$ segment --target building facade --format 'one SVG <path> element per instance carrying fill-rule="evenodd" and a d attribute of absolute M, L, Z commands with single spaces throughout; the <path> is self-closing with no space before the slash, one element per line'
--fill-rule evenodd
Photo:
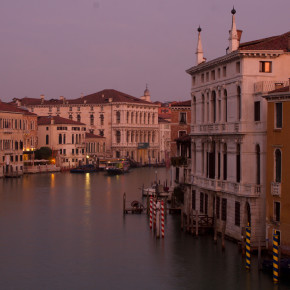
<path fill-rule="evenodd" d="M 50 116 L 55 115 L 72 120 L 85 123 L 87 127 L 87 132 L 106 137 L 106 155 L 113 157 L 129 157 L 140 163 L 154 163 L 158 161 L 159 151 L 158 105 L 150 103 L 150 94 L 148 89 L 146 89 L 142 98 L 137 98 L 115 90 L 104 90 L 97 93 L 81 97 L 77 99 L 68 100 L 61 96 L 59 100 L 54 99 L 46 100 L 42 94 L 41 99 L 26 98 L 13 100 L 19 106 L 24 106 L 30 111 L 35 113 L 40 116 Z"/>
<path fill-rule="evenodd" d="M 158 117 L 159 131 L 160 140 L 159 149 L 159 159 L 158 157 L 159 162 L 167 164 L 170 164 L 170 154 L 171 134 L 171 126 L 170 121 L 167 121 L 167 120 L 160 117 Z"/>
<path fill-rule="evenodd" d="M 269 250 L 272 250 L 272 245 L 273 235 L 275 231 L 278 235 L 281 252 L 283 254 L 290 255 L 290 202 L 288 190 L 290 186 L 290 181 L 288 178 L 290 154 L 290 137 L 289 133 L 290 129 L 290 95 L 289 86 L 272 91 L 264 97 L 268 100 L 267 137 L 267 161 L 266 206 L 266 228 L 267 246 Z"/>
<path fill-rule="evenodd" d="M 10 104 L 5 103 L 0 101 L 0 177 L 7 176 L 18 176 L 23 174 L 23 155 L 26 151 L 27 148 L 35 149 L 37 142 L 37 137 L 34 129 L 37 128 L 37 116 L 27 111 Z"/>
<path fill-rule="evenodd" d="M 86 145 L 85 141 L 86 129 L 86 125 L 83 123 L 67 119 L 57 116 L 42 116 L 38 118 L 38 132 L 39 148 L 43 147 L 47 147 L 52 148 L 53 152 L 57 152 L 55 158 L 56 164 L 62 168 L 68 168 L 75 167 L 86 164 Z"/>
<path fill-rule="evenodd" d="M 229 38 L 229 46 L 225 55 L 210 61 L 205 60 L 201 43 L 201 28 L 198 29 L 198 42 L 196 54 L 196 65 L 187 70 L 192 82 L 191 94 L 192 98 L 191 139 L 191 189 L 185 193 L 185 208 L 189 208 L 216 218 L 216 223 L 218 231 L 225 229 L 225 234 L 239 241 L 243 239 L 245 226 L 250 225 L 252 232 L 252 245 L 257 247 L 259 240 L 263 245 L 265 241 L 266 147 L 266 123 L 267 109 L 266 102 L 262 97 L 263 93 L 274 88 L 276 83 L 283 83 L 284 75 L 290 73 L 289 32 L 281 35 L 244 43 L 239 43 L 242 32 L 236 29 L 235 16 L 236 11 L 232 9 L 232 25 Z"/>

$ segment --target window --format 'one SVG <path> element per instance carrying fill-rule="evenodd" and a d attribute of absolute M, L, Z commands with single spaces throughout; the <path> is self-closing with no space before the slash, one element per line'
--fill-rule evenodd
<path fill-rule="evenodd" d="M 227 99 L 227 90 L 224 90 L 224 121 L 227 122 L 227 106 L 228 108 Z"/>
<path fill-rule="evenodd" d="M 208 212 L 208 194 L 205 194 L 205 213 L 207 216 Z"/>
<path fill-rule="evenodd" d="M 219 219 L 220 217 L 220 197 L 217 196 L 216 201 L 216 218 Z"/>
<path fill-rule="evenodd" d="M 201 77 L 201 82 L 204 83 L 204 74 L 202 74 Z"/>
<path fill-rule="evenodd" d="M 209 79 L 209 72 L 206 72 L 206 80 L 208 83 Z"/>
<path fill-rule="evenodd" d="M 192 209 L 195 210 L 196 208 L 196 191 L 194 190 L 192 190 Z"/>
<path fill-rule="evenodd" d="M 116 123 L 119 124 L 120 122 L 120 113 L 118 110 L 116 113 Z"/>
<path fill-rule="evenodd" d="M 59 144 L 62 144 L 62 134 L 59 134 Z"/>
<path fill-rule="evenodd" d="M 77 116 L 77 121 L 80 122 L 81 121 L 81 117 L 79 113 Z"/>
<path fill-rule="evenodd" d="M 120 143 L 121 139 L 121 134 L 119 130 L 117 130 L 116 133 L 116 143 Z"/>
<path fill-rule="evenodd" d="M 254 121 L 260 121 L 260 101 L 256 101 L 255 103 L 254 101 Z"/>
<path fill-rule="evenodd" d="M 203 213 L 204 211 L 204 193 L 200 192 L 200 213 Z"/>
<path fill-rule="evenodd" d="M 223 77 L 226 77 L 227 73 L 227 69 L 225 65 L 223 68 Z"/>
<path fill-rule="evenodd" d="M 275 109 L 276 121 L 275 123 L 276 127 L 274 127 L 279 129 L 282 128 L 282 124 L 283 114 L 282 116 L 283 112 L 282 104 L 281 102 L 279 103 L 275 103 Z"/>
<path fill-rule="evenodd" d="M 104 135 L 104 130 L 99 130 L 99 135 L 103 137 Z"/>
<path fill-rule="evenodd" d="M 73 118 L 71 114 L 69 116 L 70 121 L 71 119 L 72 121 L 72 117 Z"/>
<path fill-rule="evenodd" d="M 186 135 L 186 131 L 179 131 L 178 134 L 178 138 L 182 137 L 182 136 Z"/>
<path fill-rule="evenodd" d="M 49 135 L 46 135 L 46 145 L 49 145 Z"/>
<path fill-rule="evenodd" d="M 281 151 L 280 149 L 276 149 L 275 152 L 275 182 L 276 182 L 280 183 L 281 181 Z"/>
<path fill-rule="evenodd" d="M 194 75 L 192 78 L 192 86 L 194 86 L 196 82 L 196 79 Z"/>
<path fill-rule="evenodd" d="M 221 72 L 220 68 L 218 68 L 217 73 L 217 77 L 220 78 Z"/>
<path fill-rule="evenodd" d="M 215 80 L 215 70 L 212 70 L 211 73 L 211 80 Z"/>
<path fill-rule="evenodd" d="M 256 173 L 257 177 L 256 176 L 257 185 L 260 185 L 260 146 L 258 145 L 256 145 L 256 169 L 257 169 Z"/>
<path fill-rule="evenodd" d="M 239 61 L 237 62 L 236 63 L 236 73 L 240 73 L 240 61 Z"/>
<path fill-rule="evenodd" d="M 223 221 L 226 221 L 227 219 L 227 199 L 223 198 L 222 199 L 222 217 L 221 217 Z"/>
<path fill-rule="evenodd" d="M 94 125 L 94 116 L 92 113 L 90 116 L 90 125 Z"/>
<path fill-rule="evenodd" d="M 272 62 L 270 61 L 260 61 L 260 66 L 259 70 L 260 72 L 271 73 L 272 71 Z"/>
<path fill-rule="evenodd" d="M 186 124 L 186 113 L 185 112 L 181 112 L 179 115 L 179 120 L 180 124 Z"/>
<path fill-rule="evenodd" d="M 224 144 L 223 160 L 223 180 L 227 180 L 227 146 L 228 145 Z"/>
<path fill-rule="evenodd" d="M 237 112 L 238 120 L 241 120 L 242 111 L 241 96 L 241 89 L 239 85 L 237 88 Z"/>
<path fill-rule="evenodd" d="M 276 222 L 280 222 L 280 202 L 274 202 L 274 218 Z"/>
<path fill-rule="evenodd" d="M 235 202 L 235 224 L 236 226 L 240 226 L 240 202 Z"/>
<path fill-rule="evenodd" d="M 102 113 L 100 116 L 100 121 L 101 125 L 104 125 L 104 115 Z"/>
<path fill-rule="evenodd" d="M 240 171 L 241 167 L 240 169 L 241 161 L 240 163 L 241 158 L 240 149 L 240 144 L 237 144 L 237 148 L 236 163 L 236 182 L 239 183 L 241 178 L 240 174 L 241 170 Z"/>
<path fill-rule="evenodd" d="M 72 107 L 69 107 L 69 111 L 72 111 Z"/>

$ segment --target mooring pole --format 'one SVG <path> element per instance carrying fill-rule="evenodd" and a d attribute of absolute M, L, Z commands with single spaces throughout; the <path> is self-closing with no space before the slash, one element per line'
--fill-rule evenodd
<path fill-rule="evenodd" d="M 164 237 L 164 225 L 165 221 L 164 208 L 164 202 L 162 199 L 161 204 L 161 235 L 163 239 Z"/>
<path fill-rule="evenodd" d="M 198 223 L 199 225 L 199 219 L 198 210 L 196 210 L 196 237 L 198 237 L 198 233 L 199 229 L 198 230 L 199 226 Z"/>
<path fill-rule="evenodd" d="M 161 202 L 157 201 L 156 208 L 156 238 L 160 238 L 160 203 Z"/>
<path fill-rule="evenodd" d="M 214 244 L 217 244 L 217 220 L 216 211 L 214 214 Z"/>
<path fill-rule="evenodd" d="M 248 223 L 248 226 L 246 228 L 246 269 L 250 270 L 251 262 L 250 243 L 251 245 L 251 228 Z"/>
<path fill-rule="evenodd" d="M 152 225 L 153 211 L 153 199 L 154 198 L 150 197 L 150 214 L 149 223 L 150 229 L 152 229 Z"/>
<path fill-rule="evenodd" d="M 276 229 L 273 236 L 273 281 L 275 284 L 278 283 L 279 277 L 279 252 L 278 239 L 278 235 L 276 233 Z"/>
<path fill-rule="evenodd" d="M 125 209 L 126 203 L 126 193 L 124 193 L 123 196 L 123 214 L 127 213 L 126 212 L 126 207 Z"/>

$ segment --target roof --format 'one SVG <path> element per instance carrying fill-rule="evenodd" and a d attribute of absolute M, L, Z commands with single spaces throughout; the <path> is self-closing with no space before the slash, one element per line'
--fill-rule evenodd
<path fill-rule="evenodd" d="M 239 50 L 282 50 L 286 52 L 290 50 L 288 46 L 288 39 L 290 36 L 290 31 L 283 34 L 279 35 L 252 41 L 244 43 L 239 44 Z"/>
<path fill-rule="evenodd" d="M 85 138 L 105 138 L 105 137 L 98 135 L 96 135 L 92 133 L 86 133 L 85 136 Z"/>
<path fill-rule="evenodd" d="M 171 119 L 171 113 L 162 113 L 157 115 L 159 116 L 157 117 L 164 119 Z"/>
<path fill-rule="evenodd" d="M 289 86 L 285 86 L 287 87 L 282 87 L 269 92 L 269 94 L 274 93 L 285 92 L 289 92 L 290 94 L 290 90 Z"/>
<path fill-rule="evenodd" d="M 30 112 L 24 109 L 20 108 L 15 105 L 10 104 L 2 102 L 1 100 L 0 103 L 0 111 L 4 112 L 8 112 L 19 113 L 26 115 L 36 116 L 36 114 Z"/>
<path fill-rule="evenodd" d="M 191 107 L 191 100 L 186 100 L 188 101 L 174 102 L 170 105 L 172 106 L 170 107 L 182 107 L 187 106 Z"/>
<path fill-rule="evenodd" d="M 20 101 L 22 105 L 32 106 L 37 105 L 51 105 L 72 104 L 99 104 L 110 103 L 110 99 L 113 102 L 122 102 L 129 103 L 144 104 L 148 104 L 153 105 L 153 103 L 145 101 L 140 99 L 116 90 L 110 89 L 106 89 L 99 92 L 85 96 L 75 99 L 54 99 L 46 100 L 39 98 L 27 98 L 27 97 L 20 99 L 14 98 L 14 102 Z"/>
<path fill-rule="evenodd" d="M 51 120 L 54 120 L 54 124 L 58 124 L 73 125 L 84 125 L 86 124 L 76 121 L 75 121 L 68 119 L 57 116 L 39 116 L 38 119 L 38 125 L 49 125 L 51 124 Z"/>

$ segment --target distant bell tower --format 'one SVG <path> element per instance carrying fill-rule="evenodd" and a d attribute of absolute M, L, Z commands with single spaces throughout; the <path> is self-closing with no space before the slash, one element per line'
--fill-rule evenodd
<path fill-rule="evenodd" d="M 198 32 L 198 40 L 196 54 L 196 64 L 198 65 L 206 60 L 203 55 L 203 51 L 201 39 L 201 34 L 202 28 L 201 30 L 200 25 L 197 30 Z"/>
<path fill-rule="evenodd" d="M 229 48 L 228 53 L 230 53 L 238 49 L 239 45 L 239 37 L 238 32 L 236 28 L 235 17 L 236 11 L 233 6 L 232 12 L 231 10 L 232 16 L 232 25 L 231 29 L 229 33 Z"/>
<path fill-rule="evenodd" d="M 140 97 L 142 98 L 140 99 L 148 102 L 151 102 L 151 98 L 149 89 L 148 88 L 148 84 L 146 84 L 146 88 L 144 92 L 144 96 Z"/>

